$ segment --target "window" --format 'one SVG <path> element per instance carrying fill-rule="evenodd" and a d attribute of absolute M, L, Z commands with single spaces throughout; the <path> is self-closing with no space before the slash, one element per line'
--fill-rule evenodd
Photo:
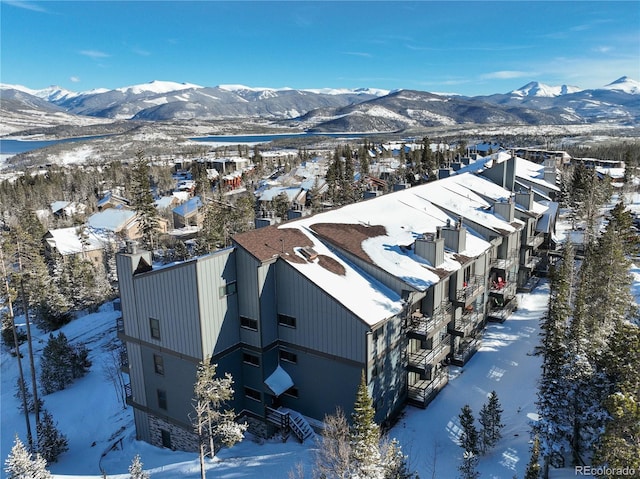
<path fill-rule="evenodd" d="M 284 350 L 280 350 L 279 352 L 279 356 L 280 360 L 292 363 L 297 363 L 297 354 Z"/>
<path fill-rule="evenodd" d="M 219 287 L 220 298 L 231 295 L 235 294 L 237 291 L 237 285 L 235 281 L 231 282 Z"/>
<path fill-rule="evenodd" d="M 166 448 L 172 449 L 171 439 L 171 435 L 169 431 L 162 429 L 159 431 L 161 432 L 161 436 L 162 446 Z"/>
<path fill-rule="evenodd" d="M 257 401 L 261 401 L 261 393 L 258 391 L 254 389 L 248 387 L 244 387 L 244 390 L 245 396 L 249 398 Z"/>
<path fill-rule="evenodd" d="M 242 316 L 240 318 L 241 327 L 252 330 L 257 331 L 258 329 L 258 321 L 255 319 L 250 318 Z"/>
<path fill-rule="evenodd" d="M 167 409 L 167 396 L 166 391 L 159 389 L 157 389 L 157 393 L 158 407 L 165 410 Z"/>
<path fill-rule="evenodd" d="M 260 366 L 260 360 L 259 356 L 247 352 L 243 352 L 243 362 L 254 366 Z"/>
<path fill-rule="evenodd" d="M 292 387 L 290 388 L 284 392 L 284 395 L 295 398 L 299 398 L 299 393 L 298 388 L 294 387 Z"/>
<path fill-rule="evenodd" d="M 380 336 L 383 336 L 384 332 L 384 325 L 381 326 L 381 327 L 373 331 L 373 340 L 377 340 Z"/>
<path fill-rule="evenodd" d="M 296 318 L 294 317 L 282 314 L 278 314 L 278 323 L 279 325 L 288 327 L 292 328 L 296 328 Z"/>
<path fill-rule="evenodd" d="M 164 375 L 164 368 L 163 357 L 157 354 L 154 354 L 153 356 L 155 372 L 160 375 Z"/>
<path fill-rule="evenodd" d="M 160 328 L 160 324 L 159 319 L 153 318 L 149 318 L 150 330 L 151 337 L 154 339 L 160 340 L 161 339 Z"/>

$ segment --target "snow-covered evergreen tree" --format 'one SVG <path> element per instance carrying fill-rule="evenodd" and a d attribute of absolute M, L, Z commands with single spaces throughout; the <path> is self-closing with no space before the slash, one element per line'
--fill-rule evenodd
<path fill-rule="evenodd" d="M 61 433 L 57 428 L 52 416 L 47 410 L 43 410 L 41 420 L 37 427 L 37 449 L 40 455 L 49 463 L 56 462 L 60 455 L 68 450 L 68 442 L 66 436 Z"/>
<path fill-rule="evenodd" d="M 539 462 L 540 450 L 538 437 L 535 436 L 532 444 L 530 460 L 527 466 L 525 474 L 524 479 L 539 479 L 541 470 Z"/>
<path fill-rule="evenodd" d="M 478 456 L 471 451 L 465 451 L 463 454 L 462 461 L 458 468 L 460 475 L 460 479 L 477 479 L 481 474 L 477 471 L 478 461 Z"/>
<path fill-rule="evenodd" d="M 503 411 L 496 392 L 492 391 L 489 396 L 488 402 L 483 405 L 480 412 L 478 421 L 481 425 L 480 436 L 480 445 L 483 453 L 495 446 L 502 436 L 501 431 L 504 425 L 501 421 Z"/>
<path fill-rule="evenodd" d="M 240 424 L 235 421 L 235 414 L 232 409 L 227 409 L 227 404 L 233 397 L 233 378 L 228 372 L 222 377 L 216 377 L 217 364 L 212 364 L 209 357 L 199 364 L 196 376 L 196 382 L 194 386 L 194 409 L 196 414 L 192 422 L 199 441 L 199 447 L 201 470 L 204 478 L 204 457 L 207 451 L 207 446 L 212 459 L 222 445 L 229 447 L 243 439 L 244 433 L 247 428 L 247 424 Z"/>
<path fill-rule="evenodd" d="M 155 206 L 153 194 L 151 188 L 150 164 L 143 151 L 138 151 L 131 171 L 132 189 L 132 205 L 138 215 L 143 246 L 151 251 L 156 245 L 156 240 L 159 215 Z"/>
<path fill-rule="evenodd" d="M 130 465 L 128 470 L 130 475 L 130 479 L 149 479 L 151 475 L 143 470 L 143 463 L 141 462 L 141 458 L 139 454 L 136 454 L 132 461 L 131 465 Z"/>
<path fill-rule="evenodd" d="M 480 450 L 479 434 L 474 423 L 474 417 L 470 405 L 465 405 L 461 410 L 461 412 L 458 416 L 460 421 L 461 433 L 459 437 L 459 444 L 465 452 L 469 452 L 476 456 L 479 454 Z"/>
<path fill-rule="evenodd" d="M 18 407 L 21 412 L 24 412 L 24 405 L 26 402 L 27 406 L 28 412 L 31 413 L 35 412 L 35 405 L 34 396 L 26 382 L 20 378 L 18 378 L 16 384 L 16 391 L 14 397 L 20 401 Z M 43 401 L 38 397 L 38 403 L 39 409 L 42 409 Z M 23 397 L 22 391 L 26 392 L 25 393 L 25 397 L 26 401 L 23 401 Z"/>
<path fill-rule="evenodd" d="M 382 456 L 384 471 L 384 479 L 419 479 L 418 475 L 414 472 L 410 470 L 408 462 L 409 458 L 402 451 L 402 449 L 399 443 L 396 439 L 393 439 L 382 445 Z"/>
<path fill-rule="evenodd" d="M 88 358 L 88 350 L 82 342 L 75 345 L 70 345 L 65 334 L 61 332 L 56 336 L 50 334 L 47 344 L 43 350 L 41 359 L 40 378 L 40 385 L 45 395 L 65 388 L 72 383 L 74 379 L 84 376 L 91 365 L 91 363 Z"/>
<path fill-rule="evenodd" d="M 368 478 L 382 478 L 383 472 L 381 465 L 380 444 L 380 429 L 374 419 L 375 412 L 366 382 L 364 371 L 357 392 L 352 415 L 352 424 L 350 438 L 353 466 L 355 470 L 356 476 L 363 479 Z"/>
<path fill-rule="evenodd" d="M 19 438 L 16 435 L 13 448 L 5 461 L 5 470 L 7 479 L 50 479 L 51 475 L 46 468 L 46 460 L 37 453 L 34 459 L 30 453 Z"/>

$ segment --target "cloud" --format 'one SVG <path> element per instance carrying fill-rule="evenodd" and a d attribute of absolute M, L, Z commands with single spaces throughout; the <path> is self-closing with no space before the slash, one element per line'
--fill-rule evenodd
<path fill-rule="evenodd" d="M 39 4 L 36 4 L 31 2 L 19 0 L 4 0 L 3 3 L 16 7 L 37 12 L 47 13 L 48 11 Z"/>
<path fill-rule="evenodd" d="M 356 56 L 368 58 L 372 58 L 372 56 L 370 53 L 364 52 L 342 52 L 343 55 Z"/>
<path fill-rule="evenodd" d="M 149 56 L 152 54 L 149 51 L 135 47 L 137 48 L 132 48 L 132 52 L 140 56 Z"/>
<path fill-rule="evenodd" d="M 83 50 L 79 52 L 82 55 L 87 56 L 91 58 L 97 59 L 98 58 L 105 58 L 110 57 L 110 55 L 104 52 L 95 50 Z"/>
<path fill-rule="evenodd" d="M 594 48 L 593 47 L 593 51 L 599 53 L 607 53 L 611 51 L 612 49 L 612 47 L 606 46 L 599 46 Z"/>
<path fill-rule="evenodd" d="M 76 76 L 71 76 L 69 79 L 71 82 L 76 83 L 80 82 L 80 78 Z"/>
<path fill-rule="evenodd" d="M 480 78 L 484 80 L 493 79 L 499 79 L 497 80 L 506 79 L 512 79 L 526 77 L 530 77 L 536 74 L 532 72 L 516 71 L 504 70 L 502 71 L 498 71 L 486 73 L 481 75 Z"/>

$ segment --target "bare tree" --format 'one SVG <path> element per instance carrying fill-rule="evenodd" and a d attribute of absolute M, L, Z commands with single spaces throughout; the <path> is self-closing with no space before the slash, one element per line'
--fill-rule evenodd
<path fill-rule="evenodd" d="M 105 378 L 113 385 L 117 398 L 123 409 L 126 409 L 126 392 L 124 379 L 121 370 L 121 358 L 124 351 L 124 346 L 110 350 L 106 360 L 103 365 L 103 373 Z"/>

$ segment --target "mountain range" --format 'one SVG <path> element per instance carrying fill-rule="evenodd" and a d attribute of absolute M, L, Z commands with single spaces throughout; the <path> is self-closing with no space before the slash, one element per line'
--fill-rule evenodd
<path fill-rule="evenodd" d="M 20 115 L 20 124 L 26 125 L 25 116 L 34 115 L 37 119 L 47 114 L 109 120 L 177 121 L 196 119 L 207 120 L 222 119 L 261 118 L 312 131 L 325 132 L 401 131 L 433 126 L 471 124 L 525 125 L 598 123 L 603 122 L 635 126 L 640 125 L 640 82 L 624 77 L 600 88 L 584 90 L 574 86 L 551 86 L 534 81 L 508 93 L 471 97 L 449 94 L 438 94 L 415 90 L 345 89 L 324 89 L 308 90 L 259 88 L 236 85 L 203 86 L 187 83 L 160 81 L 109 90 L 103 89 L 75 92 L 56 87 L 33 91 L 25 86 L 0 84 L 0 112 L 5 123 Z"/>

